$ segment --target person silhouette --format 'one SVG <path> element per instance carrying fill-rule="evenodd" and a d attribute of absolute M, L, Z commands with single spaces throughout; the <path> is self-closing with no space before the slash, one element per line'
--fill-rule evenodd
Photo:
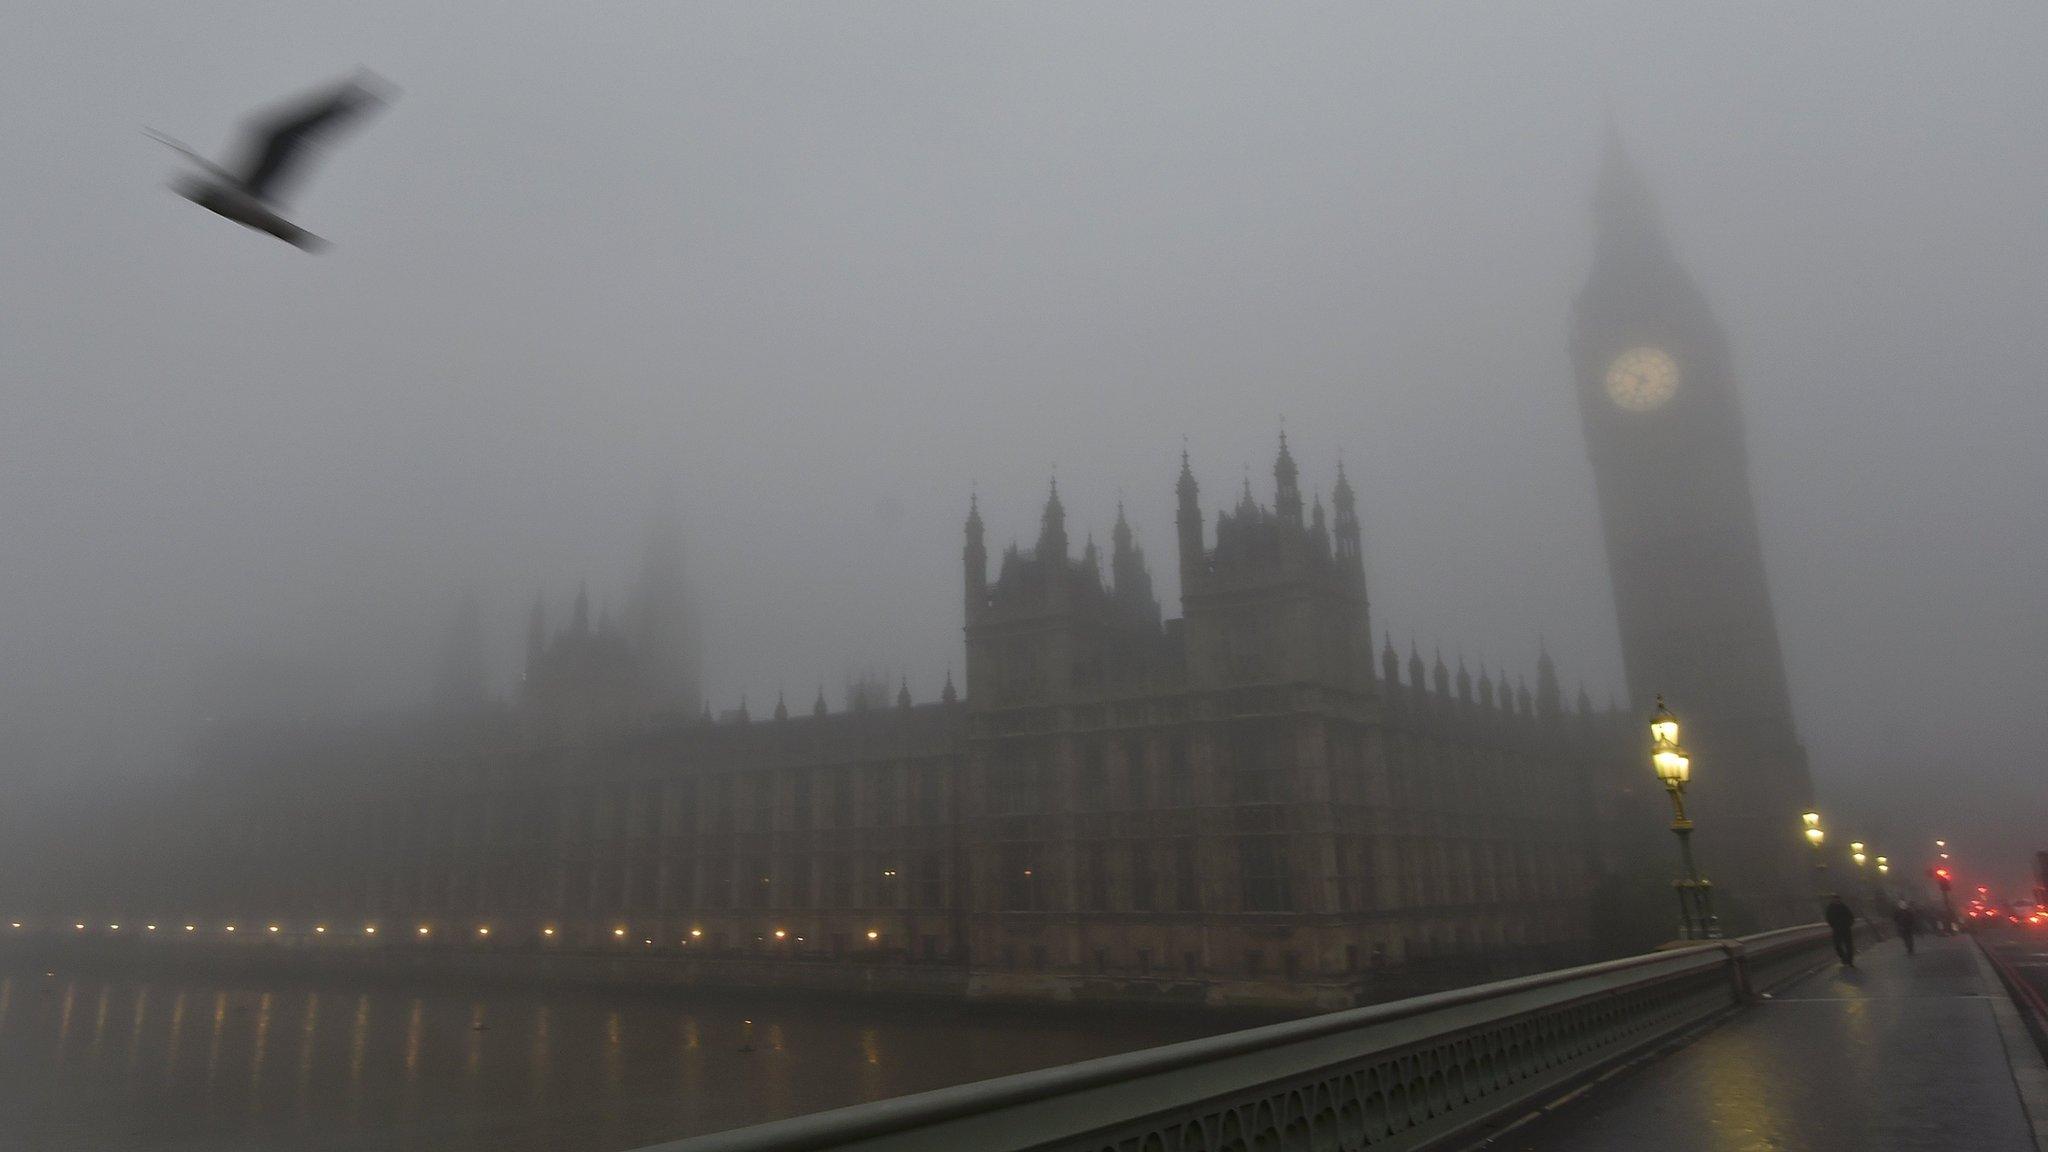
<path fill-rule="evenodd" d="M 1853 930 L 1855 919 L 1854 911 L 1845 903 L 1839 894 L 1833 894 L 1825 909 L 1824 917 L 1832 932 L 1834 949 L 1844 966 L 1855 967 Z"/>

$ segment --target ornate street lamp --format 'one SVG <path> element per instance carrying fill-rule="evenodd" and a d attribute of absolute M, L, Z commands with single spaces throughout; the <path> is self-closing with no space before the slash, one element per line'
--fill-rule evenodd
<path fill-rule="evenodd" d="M 1801 815 L 1804 836 L 1813 850 L 1812 854 L 1815 890 L 1818 894 L 1825 895 L 1827 888 L 1825 879 L 1826 867 L 1825 855 L 1822 850 L 1825 834 L 1820 824 L 1820 814 L 1815 811 L 1807 811 Z"/>
<path fill-rule="evenodd" d="M 1678 722 L 1665 706 L 1660 693 L 1656 699 L 1656 709 L 1650 727 L 1653 743 L 1652 766 L 1671 798 L 1675 815 L 1671 827 L 1678 840 L 1683 871 L 1681 878 L 1673 883 L 1679 895 L 1682 939 L 1711 939 L 1719 937 L 1717 922 L 1712 910 L 1710 882 L 1699 876 L 1690 847 L 1690 836 L 1693 826 L 1684 809 L 1683 794 L 1690 777 L 1690 760 L 1680 744 Z"/>

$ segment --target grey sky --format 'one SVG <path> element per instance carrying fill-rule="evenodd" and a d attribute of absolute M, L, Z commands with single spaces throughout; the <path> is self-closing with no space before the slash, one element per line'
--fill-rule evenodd
<path fill-rule="evenodd" d="M 2016 854 L 2045 807 L 2033 727 L 2048 649 L 2048 389 L 2047 11 L 2036 5 L 1405 6 L 428 4 L 120 3 L 22 5 L 0 44 L 0 347 L 6 351 L 0 442 L 0 701 L 28 770 L 70 778 L 147 761 L 203 666 L 269 652 L 349 666 L 378 701 L 421 694 L 433 633 L 464 582 L 480 588 L 508 663 L 533 592 L 621 596 L 654 492 L 676 493 L 709 626 L 706 679 L 717 704 L 809 694 L 856 663 L 906 668 L 921 698 L 958 659 L 958 527 L 976 481 L 994 545 L 1030 537 L 1055 464 L 1075 535 L 1106 535 L 1120 491 L 1171 596 L 1171 480 L 1185 433 L 1211 510 L 1251 467 L 1262 499 L 1283 414 L 1307 482 L 1326 489 L 1340 449 L 1362 496 L 1377 629 L 1527 672 L 1539 637 L 1601 700 L 1620 683 L 1611 605 L 1563 341 L 1585 262 L 1603 101 L 1611 105 L 1738 354 L 1769 566 L 1801 725 L 1829 808 L 1902 841 L 1948 810 Z M 403 87 L 401 100 L 341 145 L 296 199 L 296 219 L 336 245 L 316 259 L 239 230 L 164 191 L 175 159 L 137 131 L 145 123 L 213 152 L 249 110 L 364 63 Z"/>

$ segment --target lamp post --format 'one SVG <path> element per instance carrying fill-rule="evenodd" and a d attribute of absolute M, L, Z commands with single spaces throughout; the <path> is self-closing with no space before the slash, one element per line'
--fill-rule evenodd
<path fill-rule="evenodd" d="M 1682 939 L 1712 939 L 1720 937 L 1717 922 L 1712 910 L 1710 883 L 1699 875 L 1690 849 L 1690 836 L 1693 826 L 1684 809 L 1683 794 L 1690 775 L 1690 761 L 1679 742 L 1679 723 L 1665 706 L 1660 693 L 1656 700 L 1656 709 L 1650 727 L 1653 740 L 1652 766 L 1671 798 L 1674 814 L 1671 828 L 1678 840 L 1683 874 L 1674 884 L 1679 897 Z"/>
<path fill-rule="evenodd" d="M 1820 813 L 1813 811 L 1802 813 L 1801 819 L 1804 826 L 1803 834 L 1813 850 L 1813 865 L 1815 889 L 1817 894 L 1824 897 L 1826 893 L 1825 875 L 1826 865 L 1822 847 L 1825 837 L 1824 831 L 1820 825 Z"/>
<path fill-rule="evenodd" d="M 1887 857 L 1879 854 L 1875 859 L 1875 869 L 1878 877 L 1876 885 L 1879 894 L 1880 902 L 1888 904 L 1892 900 L 1888 888 L 1887 878 L 1890 871 Z"/>

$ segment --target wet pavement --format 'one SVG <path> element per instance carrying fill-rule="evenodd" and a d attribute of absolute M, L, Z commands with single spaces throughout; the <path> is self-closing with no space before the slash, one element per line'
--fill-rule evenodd
<path fill-rule="evenodd" d="M 1966 938 L 1921 938 L 1918 955 L 1909 957 L 1895 940 L 1863 949 L 1853 970 L 1834 965 L 1776 990 L 1770 999 L 1740 1013 L 1673 1052 L 1644 1062 L 1557 1105 L 1539 1119 L 1501 1135 L 1490 1147 L 1515 1150 L 1760 1152 L 1781 1150 L 2037 1152 L 1991 999 L 2005 995 Z"/>

